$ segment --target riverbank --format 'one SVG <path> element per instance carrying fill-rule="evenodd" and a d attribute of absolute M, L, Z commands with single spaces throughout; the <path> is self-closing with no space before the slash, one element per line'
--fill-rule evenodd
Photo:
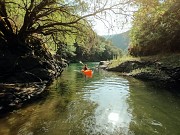
<path fill-rule="evenodd" d="M 48 67 L 45 67 L 41 64 L 44 64 L 42 60 L 43 59 L 31 58 L 31 61 L 27 61 L 27 59 L 30 59 L 29 55 L 25 61 L 24 59 L 24 63 L 21 63 L 21 67 L 23 67 L 23 70 L 20 70 L 9 74 L 1 75 L 0 78 L 0 112 L 1 116 L 2 116 L 7 113 L 20 108 L 28 104 L 36 101 L 46 96 L 48 92 L 46 88 L 53 80 L 59 76 L 60 76 L 63 71 L 63 66 L 64 68 L 67 64 L 59 61 L 55 61 L 53 58 L 52 64 L 51 62 Z M 48 62 L 50 61 L 45 61 Z"/>
<path fill-rule="evenodd" d="M 48 50 L 41 45 L 36 44 L 36 49 L 27 52 L 23 52 L 19 49 L 13 50 L 8 49 L 10 48 L 2 48 L 4 49 L 0 54 L 0 114 L 5 114 L 5 113 L 21 107 L 29 103 L 36 101 L 36 99 L 40 99 L 42 94 L 43 96 L 45 92 L 46 93 L 47 93 L 45 88 L 48 85 L 63 72 L 63 68 L 67 66 L 67 64 L 65 60 L 55 58 Z"/>
<path fill-rule="evenodd" d="M 47 82 L 32 82 L 30 83 L 24 83 L 2 84 L 1 82 L 0 87 L 1 91 L 0 96 L 0 113 L 2 114 L 11 111 L 15 109 L 17 109 L 23 106 L 28 103 L 33 102 L 44 96 L 42 95 L 48 92 L 45 89 L 47 85 Z"/>
<path fill-rule="evenodd" d="M 147 57 L 133 57 L 128 59 L 122 60 L 124 59 L 119 59 L 115 61 L 112 61 L 112 64 L 106 69 L 109 71 L 121 72 L 123 76 L 124 75 L 131 76 L 144 81 L 151 81 L 157 83 L 155 84 L 161 87 L 165 87 L 173 89 L 179 88 L 180 84 L 180 54 L 167 54 L 165 55 L 159 55 Z"/>

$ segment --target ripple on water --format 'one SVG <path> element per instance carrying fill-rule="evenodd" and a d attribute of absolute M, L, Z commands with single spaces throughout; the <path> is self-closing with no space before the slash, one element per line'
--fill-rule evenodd
<path fill-rule="evenodd" d="M 159 126 L 162 127 L 163 125 L 158 121 L 155 120 L 151 121 L 151 124 L 155 126 Z"/>
<path fill-rule="evenodd" d="M 71 135 L 119 135 L 144 134 L 148 135 L 155 134 L 168 134 L 179 135 L 180 133 L 179 127 L 180 127 L 179 121 L 180 115 L 180 102 L 179 97 L 175 98 L 170 92 L 161 91 L 145 85 L 145 83 L 135 79 L 129 79 L 130 83 L 125 79 L 113 73 L 104 71 L 95 71 L 95 72 L 92 78 L 85 78 L 77 69 L 81 69 L 81 64 L 78 68 L 76 65 L 68 67 L 68 70 L 65 70 L 57 81 L 49 87 L 49 95 L 41 101 L 36 102 L 10 114 L 6 117 L 0 119 L 0 135 L 13 135 L 17 134 L 22 135 L 24 134 L 29 135 Z"/>

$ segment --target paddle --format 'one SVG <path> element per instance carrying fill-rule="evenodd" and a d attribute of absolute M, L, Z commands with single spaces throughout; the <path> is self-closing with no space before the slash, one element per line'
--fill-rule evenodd
<path fill-rule="evenodd" d="M 82 61 L 79 61 L 80 64 L 85 65 Z M 93 69 L 95 68 L 90 68 Z M 88 67 L 88 69 L 89 69 L 89 68 Z"/>
<path fill-rule="evenodd" d="M 83 66 L 84 64 L 84 67 L 88 66 L 86 65 L 81 61 L 78 62 L 81 63 Z M 83 67 L 83 69 L 84 69 L 84 68 Z"/>
<path fill-rule="evenodd" d="M 85 64 L 81 61 L 78 62 L 84 65 Z"/>
<path fill-rule="evenodd" d="M 80 64 L 85 65 L 82 61 L 79 61 Z M 92 67 L 92 69 L 93 69 L 93 68 Z"/>

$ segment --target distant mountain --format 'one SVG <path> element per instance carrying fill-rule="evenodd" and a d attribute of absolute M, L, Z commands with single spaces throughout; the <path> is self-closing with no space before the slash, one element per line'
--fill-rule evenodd
<path fill-rule="evenodd" d="M 119 34 L 107 35 L 102 36 L 108 40 L 112 41 L 113 45 L 114 45 L 119 48 L 123 50 L 127 50 L 130 40 L 129 37 L 129 32 L 131 31 L 129 31 L 122 33 Z"/>

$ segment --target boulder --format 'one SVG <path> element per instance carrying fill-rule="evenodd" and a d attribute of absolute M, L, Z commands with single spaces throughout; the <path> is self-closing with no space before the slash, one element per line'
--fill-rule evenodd
<path fill-rule="evenodd" d="M 98 68 L 103 69 L 109 68 L 108 67 L 108 65 L 112 63 L 109 61 L 100 61 L 98 65 Z"/>

